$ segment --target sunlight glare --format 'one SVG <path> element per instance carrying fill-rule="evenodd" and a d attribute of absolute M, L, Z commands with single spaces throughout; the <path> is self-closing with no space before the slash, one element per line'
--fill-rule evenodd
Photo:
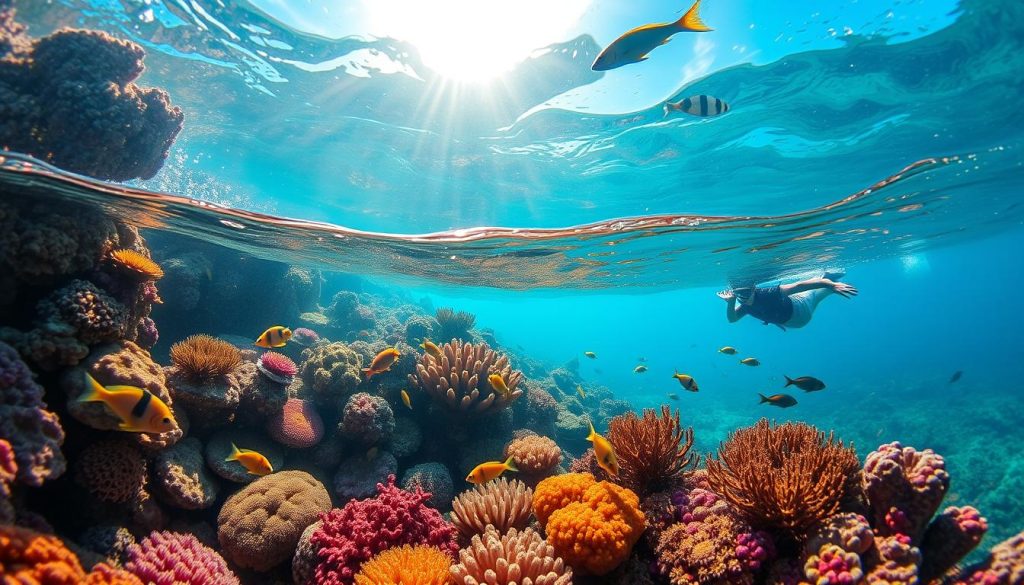
<path fill-rule="evenodd" d="M 520 0 L 515 2 L 484 0 L 364 0 L 369 19 L 369 32 L 377 36 L 394 38 L 406 41 L 417 47 L 425 65 L 445 77 L 467 81 L 481 81 L 498 76 L 529 56 L 534 50 L 556 42 L 567 40 L 566 36 L 585 11 L 591 0 Z"/>

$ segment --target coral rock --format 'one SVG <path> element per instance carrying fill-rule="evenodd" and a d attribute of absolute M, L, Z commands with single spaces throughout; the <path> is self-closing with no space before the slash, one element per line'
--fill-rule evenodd
<path fill-rule="evenodd" d="M 0 341 L 0 436 L 13 450 L 17 482 L 39 487 L 45 480 L 57 477 L 64 472 L 66 463 L 60 448 L 63 443 L 64 435 L 57 416 L 48 410 L 43 400 L 44 389 L 33 380 L 31 372 L 12 347 Z"/>
<path fill-rule="evenodd" d="M 307 448 L 317 445 L 323 437 L 324 431 L 324 423 L 315 406 L 310 402 L 297 398 L 289 398 L 280 413 L 267 421 L 266 427 L 268 432 L 275 440 L 284 445 L 295 448 Z"/>
<path fill-rule="evenodd" d="M 388 440 L 395 428 L 395 419 L 393 411 L 385 399 L 363 392 L 352 395 L 345 404 L 338 430 L 342 436 L 369 445 Z"/>
<path fill-rule="evenodd" d="M 140 451 L 129 443 L 118 440 L 104 440 L 87 446 L 82 452 L 76 462 L 75 480 L 100 500 L 113 503 L 123 503 L 134 499 L 144 487 L 146 483 L 146 463 Z"/>
<path fill-rule="evenodd" d="M 205 460 L 209 468 L 222 478 L 238 483 L 249 483 L 260 477 L 252 474 L 237 460 L 227 461 L 232 452 L 232 443 L 242 449 L 257 451 L 268 459 L 274 470 L 280 470 L 284 463 L 284 454 L 281 447 L 261 434 L 249 431 L 229 428 L 215 433 L 207 442 L 205 448 Z"/>
<path fill-rule="evenodd" d="M 454 486 L 450 472 L 443 464 L 435 462 L 428 462 L 415 465 L 406 470 L 402 477 L 400 484 L 405 491 L 414 491 L 418 489 L 431 494 L 428 504 L 440 510 L 449 509 L 454 493 Z"/>
<path fill-rule="evenodd" d="M 323 343 L 303 350 L 300 372 L 310 399 L 320 404 L 333 406 L 340 404 L 341 400 L 353 392 L 362 379 L 361 372 L 363 365 L 362 357 L 350 349 L 345 343 L 338 342 L 334 343 Z"/>
<path fill-rule="evenodd" d="M 365 498 L 374 494 L 379 484 L 386 482 L 388 477 L 397 473 L 398 464 L 394 455 L 386 451 L 379 451 L 374 458 L 360 452 L 343 460 L 334 479 L 334 490 L 340 502 L 346 502 L 351 499 Z"/>
<path fill-rule="evenodd" d="M 169 504 L 178 508 L 190 510 L 208 508 L 215 503 L 219 488 L 217 483 L 207 470 L 202 453 L 202 445 L 196 438 L 188 438 L 169 448 L 158 453 L 153 463 L 153 472 L 155 480 L 156 493 Z"/>

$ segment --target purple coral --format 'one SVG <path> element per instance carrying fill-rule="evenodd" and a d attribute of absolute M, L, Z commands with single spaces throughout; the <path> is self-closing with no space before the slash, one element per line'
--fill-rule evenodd
<path fill-rule="evenodd" d="M 341 420 L 338 427 L 339 433 L 348 438 L 360 441 L 368 445 L 388 440 L 395 429 L 395 418 L 392 409 L 384 398 L 361 392 L 352 395 L 346 402 Z"/>
<path fill-rule="evenodd" d="M 985 560 L 967 568 L 955 579 L 949 581 L 950 585 L 1018 585 L 1024 582 L 1024 532 L 1020 532 L 1007 540 L 995 546 Z"/>
<path fill-rule="evenodd" d="M 153 318 L 145 317 L 138 323 L 136 331 L 136 343 L 142 348 L 148 350 L 155 346 L 159 339 L 159 332 Z"/>
<path fill-rule="evenodd" d="M 66 169 L 106 180 L 147 179 L 153 177 L 162 165 L 183 122 L 182 110 L 171 106 L 166 92 L 158 89 L 141 88 L 132 82 L 145 70 L 142 62 L 145 52 L 139 45 L 97 31 L 61 30 L 33 42 L 30 50 L 11 55 L 0 72 L 0 95 L 4 95 L 0 128 L 0 142 L 12 149 L 31 154 Z"/>
<path fill-rule="evenodd" d="M 152 533 L 140 542 L 128 548 L 125 568 L 146 583 L 161 585 L 237 585 L 239 581 L 221 556 L 215 551 L 204 545 L 194 535 L 164 531 Z"/>
<path fill-rule="evenodd" d="M 6 440 L 14 450 L 18 481 L 31 486 L 40 486 L 46 480 L 61 475 L 65 470 L 66 462 L 60 448 L 65 437 L 57 416 L 48 410 L 43 400 L 44 389 L 33 380 L 31 372 L 12 347 L 0 341 L 0 439 Z"/>
<path fill-rule="evenodd" d="M 298 328 L 294 329 L 293 334 L 292 341 L 301 345 L 306 346 L 313 345 L 319 341 L 321 336 L 311 329 L 303 327 Z"/>
<path fill-rule="evenodd" d="M 911 447 L 903 447 L 898 441 L 883 445 L 867 456 L 863 471 L 863 487 L 874 517 L 872 524 L 878 534 L 886 535 L 905 534 L 915 542 L 920 539 L 928 522 L 937 510 L 949 486 L 949 476 L 945 469 L 944 459 L 929 449 L 918 451 Z"/>

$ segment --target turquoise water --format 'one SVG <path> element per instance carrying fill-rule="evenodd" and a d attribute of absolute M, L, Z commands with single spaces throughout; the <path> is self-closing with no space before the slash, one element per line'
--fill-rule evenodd
<path fill-rule="evenodd" d="M 978 506 L 992 526 L 982 549 L 1024 529 L 1022 396 L 1024 321 L 1014 304 L 1024 285 L 1020 252 L 1024 247 L 1024 110 L 1020 106 L 1024 60 L 1024 5 L 1014 1 L 791 3 L 781 7 L 708 1 L 704 19 L 715 24 L 710 47 L 684 34 L 640 64 L 604 75 L 589 69 L 596 54 L 619 33 L 617 23 L 665 19 L 681 7 L 674 3 L 640 2 L 632 15 L 610 2 L 593 2 L 552 44 L 486 81 L 455 81 L 434 69 L 414 43 L 359 30 L 359 7 L 320 3 L 63 1 L 13 3 L 34 37 L 68 25 L 104 30 L 145 47 L 146 69 L 139 84 L 164 88 L 185 114 L 184 127 L 155 177 L 116 183 L 96 182 L 11 152 L 0 159 L 0 186 L 51 207 L 84 202 L 141 229 L 159 263 L 202 253 L 198 308 L 168 283 L 152 316 L 162 332 L 152 356 L 166 364 L 170 345 L 196 332 L 252 338 L 269 325 L 311 326 L 290 301 L 274 302 L 285 264 L 316 271 L 317 301 L 300 312 L 326 312 L 338 290 L 352 290 L 380 314 L 410 305 L 429 316 L 438 306 L 470 311 L 498 344 L 542 377 L 566 364 L 592 392 L 602 386 L 637 410 L 670 404 L 694 430 L 699 451 L 711 453 L 728 434 L 763 417 L 808 422 L 856 444 L 859 457 L 892 440 L 942 453 L 953 478 L 947 503 Z M 731 325 L 715 292 L 731 286 L 814 277 L 840 267 L 860 296 L 824 299 L 807 328 L 784 330 L 747 318 Z M 814 375 L 828 384 L 822 393 L 793 392 L 799 405 L 785 410 L 759 405 L 757 395 L 782 392 L 786 376 Z M 664 113 L 663 103 L 700 93 L 729 102 L 728 114 L 709 118 Z M 678 369 L 699 381 L 699 393 L 684 392 L 670 375 Z M 0 305 L 5 324 L 21 327 L 27 319 Z M 392 332 L 375 329 L 367 341 L 383 342 Z M 762 362 L 752 369 L 737 362 L 748 355 Z M 598 406 L 583 401 L 579 409 L 594 417 Z M 735 357 L 716 351 L 727 344 L 740 349 Z"/>

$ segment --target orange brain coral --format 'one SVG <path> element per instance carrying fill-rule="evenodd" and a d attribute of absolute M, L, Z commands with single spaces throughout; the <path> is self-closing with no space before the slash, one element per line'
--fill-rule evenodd
<path fill-rule="evenodd" d="M 27 529 L 13 526 L 0 526 L 0 574 L 3 578 L 3 583 L 23 585 L 79 585 L 85 581 L 86 575 L 76 555 L 69 550 L 60 539 L 50 535 L 39 534 Z"/>
<path fill-rule="evenodd" d="M 628 558 L 633 547 L 645 529 L 645 518 L 639 507 L 639 497 L 629 489 L 604 481 L 591 484 L 577 499 L 572 497 L 586 482 L 586 476 L 592 483 L 594 478 L 588 474 L 569 474 L 585 476 L 565 483 L 562 499 L 575 499 L 572 502 L 551 512 L 546 521 L 547 540 L 554 548 L 556 553 L 578 572 L 604 576 Z M 535 510 L 537 498 L 546 480 L 539 485 L 535 494 Z M 554 502 L 555 498 L 549 498 L 546 503 Z M 545 493 L 553 491 L 549 485 Z"/>
<path fill-rule="evenodd" d="M 363 566 L 355 578 L 355 585 L 446 585 L 452 582 L 449 570 L 452 561 L 448 555 L 437 548 L 425 545 L 413 546 L 406 545 L 402 547 L 389 549 L 375 556 Z"/>
<path fill-rule="evenodd" d="M 596 483 L 594 476 L 588 473 L 570 473 L 551 477 L 540 482 L 534 490 L 533 503 L 534 513 L 542 526 L 546 525 L 550 515 L 555 511 L 570 504 L 581 500 L 585 491 Z"/>
<path fill-rule="evenodd" d="M 148 257 L 138 252 L 128 249 L 119 249 L 111 252 L 110 258 L 117 266 L 143 280 L 156 280 L 162 278 L 164 275 L 162 268 L 154 261 Z"/>

